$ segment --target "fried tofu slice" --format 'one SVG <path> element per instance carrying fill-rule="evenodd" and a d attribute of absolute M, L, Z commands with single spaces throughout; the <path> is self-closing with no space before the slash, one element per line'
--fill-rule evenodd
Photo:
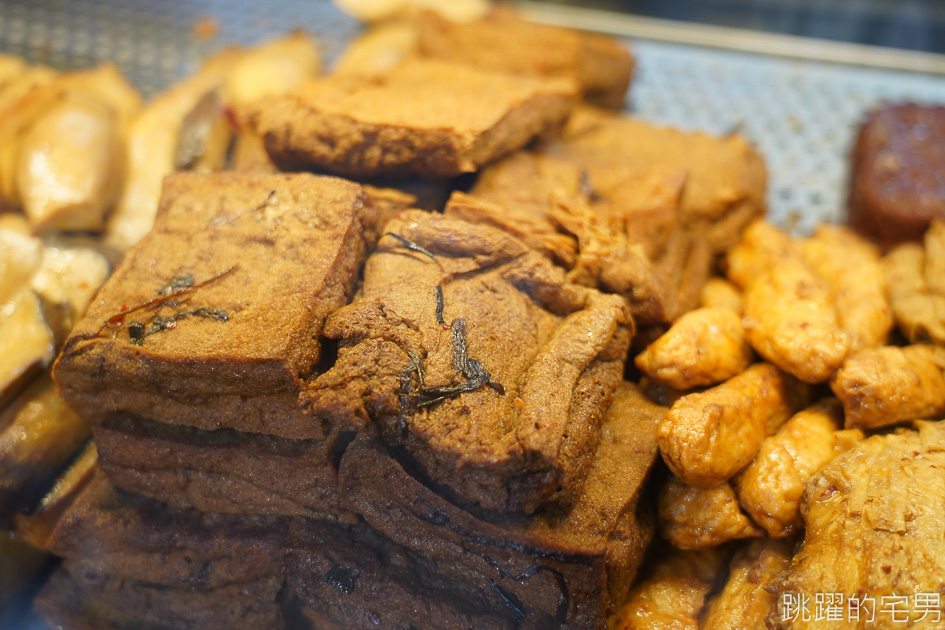
<path fill-rule="evenodd" d="M 731 282 L 724 278 L 716 277 L 712 277 L 707 280 L 701 291 L 699 305 L 703 307 L 716 308 L 727 308 L 740 315 L 744 312 L 744 306 L 741 291 Z"/>
<path fill-rule="evenodd" d="M 840 595 L 842 610 L 859 615 L 860 624 L 874 614 L 877 628 L 911 627 L 932 628 L 941 626 L 941 603 L 938 595 L 945 586 L 945 556 L 942 533 L 945 503 L 945 423 L 917 421 L 914 428 L 870 437 L 829 463 L 807 483 L 801 508 L 806 527 L 805 539 L 790 568 L 775 586 L 777 592 L 793 596 L 793 607 L 790 597 L 779 597 L 779 610 L 768 619 L 768 627 L 784 630 L 865 627 L 845 618 L 833 624 L 797 613 L 800 594 L 831 593 Z M 893 596 L 900 599 L 896 606 L 889 605 Z"/>
<path fill-rule="evenodd" d="M 830 388 L 843 404 L 846 427 L 869 429 L 892 425 L 916 419 L 937 418 L 945 413 L 945 380 L 942 370 L 945 365 L 945 350 L 933 346 L 917 344 L 908 347 L 886 346 L 879 348 L 862 350 L 849 358 L 830 381 Z"/>
<path fill-rule="evenodd" d="M 889 297 L 894 317 L 899 328 L 912 343 L 927 341 L 945 344 L 945 280 L 941 280 L 945 272 L 945 221 L 933 221 L 925 235 L 924 244 L 909 243 L 898 246 L 883 258 L 882 264 L 889 290 Z"/>
<path fill-rule="evenodd" d="M 529 23 L 508 7 L 496 7 L 487 16 L 475 21 L 458 23 L 431 11 L 421 14 L 419 21 L 418 53 L 422 56 L 466 64 L 488 70 L 516 75 L 566 78 L 576 84 L 584 98 L 603 107 L 622 109 L 634 66 L 634 59 L 628 50 L 613 39 L 548 25 Z"/>
<path fill-rule="evenodd" d="M 42 242 L 33 236 L 26 220 L 20 214 L 0 214 L 0 303 L 7 302 L 23 288 L 42 264 Z"/>
<path fill-rule="evenodd" d="M 661 487 L 658 499 L 658 525 L 661 535 L 676 547 L 682 549 L 695 549 L 719 545 L 731 540 L 760 536 L 764 533 L 740 510 L 737 498 L 731 485 L 727 483 L 711 488 L 697 488 L 686 484 L 673 476 Z"/>
<path fill-rule="evenodd" d="M 440 179 L 478 170 L 481 166 L 523 146 L 539 134 L 560 128 L 571 111 L 575 88 L 565 80 L 507 76 L 453 63 L 430 60 L 407 60 L 381 77 L 338 76 L 308 82 L 291 93 L 263 100 L 243 110 L 251 129 L 265 138 L 267 150 L 279 166 L 301 166 L 322 168 L 351 177 L 416 174 Z"/>
<path fill-rule="evenodd" d="M 688 176 L 681 200 L 681 222 L 688 229 L 692 229 L 706 239 L 714 252 L 722 252 L 739 240 L 741 233 L 752 220 L 765 212 L 764 194 L 767 175 L 762 157 L 745 139 L 735 135 L 720 137 L 655 126 L 638 119 L 621 116 L 588 107 L 577 107 L 560 137 L 547 150 L 553 156 L 559 151 L 575 159 L 586 161 L 621 161 L 627 166 L 666 167 L 684 170 Z"/>
<path fill-rule="evenodd" d="M 702 488 L 709 488 L 722 484 L 751 462 L 760 448 L 764 438 L 774 433 L 795 412 L 806 404 L 807 392 L 805 387 L 769 363 L 759 363 L 721 384 L 703 392 L 687 394 L 675 402 L 659 426 L 659 446 L 664 460 L 675 475 L 690 485 Z"/>
<path fill-rule="evenodd" d="M 751 630 L 764 627 L 765 619 L 769 616 L 777 601 L 777 592 L 772 588 L 781 572 L 789 568 L 792 556 L 792 546 L 790 542 L 767 539 L 761 539 L 749 543 L 736 552 L 729 566 L 729 576 L 721 592 L 711 598 L 700 620 L 699 630 Z"/>
<path fill-rule="evenodd" d="M 676 320 L 667 332 L 650 345 L 635 358 L 636 366 L 649 377 L 679 390 L 691 389 L 700 386 L 713 385 L 727 380 L 748 368 L 754 355 L 746 339 L 740 316 L 732 310 L 724 308 L 699 308 L 683 315 Z"/>
<path fill-rule="evenodd" d="M 336 60 L 331 73 L 337 76 L 379 76 L 389 71 L 415 52 L 418 34 L 416 21 L 411 20 L 392 20 L 372 25 L 347 45 Z"/>
<path fill-rule="evenodd" d="M 726 568 L 728 553 L 718 547 L 689 551 L 673 551 L 657 560 L 650 574 L 633 588 L 627 600 L 609 624 L 611 630 L 697 630 L 699 614 L 709 594 L 723 578 Z"/>
<path fill-rule="evenodd" d="M 815 383 L 826 381 L 844 360 L 850 348 L 850 336 L 841 328 L 829 284 L 804 262 L 795 243 L 786 235 L 767 223 L 757 222 L 745 231 L 742 241 L 729 252 L 726 261 L 729 278 L 742 288 L 745 307 L 744 322 L 749 343 L 764 358 L 804 382 Z"/>
<path fill-rule="evenodd" d="M 892 313 L 887 294 L 886 280 L 877 248 L 847 227 L 823 224 L 817 227 L 813 236 L 802 240 L 799 247 L 802 258 L 828 284 L 837 313 L 838 323 L 850 336 L 850 352 L 865 348 L 877 347 L 885 344 L 893 324 Z"/>
<path fill-rule="evenodd" d="M 805 484 L 820 468 L 865 437 L 860 429 L 843 430 L 843 409 L 836 399 L 825 399 L 797 413 L 782 426 L 776 434 L 765 439 L 756 458 L 737 478 L 738 498 L 743 508 L 757 524 L 764 528 L 771 537 L 784 538 L 797 535 L 803 527 L 800 511 L 800 503 Z"/>

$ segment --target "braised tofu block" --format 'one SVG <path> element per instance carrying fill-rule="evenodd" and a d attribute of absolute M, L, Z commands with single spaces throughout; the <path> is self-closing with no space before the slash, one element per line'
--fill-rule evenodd
<path fill-rule="evenodd" d="M 681 200 L 681 223 L 705 236 L 715 252 L 720 252 L 735 243 L 746 225 L 765 211 L 766 170 L 761 155 L 742 137 L 735 135 L 721 137 L 698 133 L 689 133 L 670 128 L 657 127 L 637 119 L 620 116 L 585 107 L 576 109 L 565 128 L 561 139 L 554 142 L 546 151 L 551 155 L 563 155 L 589 164 L 596 161 L 621 162 L 626 166 L 671 167 L 686 172 L 686 181 Z"/>
<path fill-rule="evenodd" d="M 360 438 L 346 452 L 341 461 L 342 494 L 373 528 L 396 543 L 410 547 L 425 569 L 415 571 L 415 579 L 426 588 L 448 589 L 459 601 L 473 602 L 508 619 L 511 627 L 549 627 L 606 628 L 606 617 L 624 599 L 653 532 L 652 516 L 644 496 L 644 481 L 655 458 L 655 427 L 665 409 L 650 402 L 630 384 L 619 387 L 603 428 L 603 436 L 582 493 L 570 510 L 548 505 L 531 516 L 506 519 L 499 523 L 490 523 L 450 503 L 411 474 L 379 442 Z"/>
<path fill-rule="evenodd" d="M 915 621 L 914 627 L 934 627 L 940 624 L 941 603 L 938 595 L 945 585 L 945 555 L 942 548 L 942 515 L 945 511 L 945 425 L 941 422 L 915 422 L 916 429 L 870 437 L 826 465 L 807 483 L 801 509 L 806 527 L 805 539 L 790 568 L 774 586 L 780 594 L 778 610 L 768 619 L 769 628 L 824 628 L 820 622 L 794 613 L 800 594 L 833 593 L 840 595 L 843 608 L 864 618 L 869 611 L 875 611 L 877 621 L 886 620 L 876 627 L 893 627 Z"/>
<path fill-rule="evenodd" d="M 658 527 L 663 538 L 679 549 L 695 549 L 719 545 L 732 540 L 759 536 L 763 533 L 740 509 L 736 495 L 731 485 L 727 483 L 711 488 L 700 488 L 687 485 L 675 477 L 671 477 L 660 490 L 658 501 Z"/>
<path fill-rule="evenodd" d="M 223 428 L 293 437 L 324 437 L 322 424 L 300 416 L 296 401 L 301 380 L 313 374 L 321 357 L 320 333 L 327 316 L 349 300 L 365 250 L 359 214 L 365 200 L 360 186 L 338 179 L 308 175 L 177 174 L 167 178 L 155 229 L 128 253 L 75 328 L 55 366 L 54 375 L 68 404 L 81 416 L 97 422 L 120 410 L 170 423 L 185 424 L 208 430 Z"/>
<path fill-rule="evenodd" d="M 945 220 L 934 220 L 925 234 L 923 243 L 905 243 L 896 247 L 883 258 L 882 265 L 889 292 L 889 298 L 893 314 L 900 331 L 913 343 L 932 341 L 940 345 L 945 345 Z"/>
<path fill-rule="evenodd" d="M 551 497 L 566 502 L 578 494 L 600 436 L 600 423 L 621 376 L 633 324 L 622 298 L 567 282 L 563 271 L 503 232 L 417 211 L 409 211 L 387 224 L 387 232 L 366 262 L 363 284 L 354 302 L 336 312 L 325 325 L 325 336 L 339 341 L 337 362 L 330 370 L 311 381 L 301 396 L 302 407 L 311 415 L 344 429 L 380 434 L 387 443 L 402 446 L 433 481 L 447 489 L 457 502 L 490 510 L 530 512 Z"/>
<path fill-rule="evenodd" d="M 517 153 L 485 169 L 468 195 L 455 192 L 445 210 L 446 215 L 501 228 L 568 269 L 571 281 L 624 295 L 639 326 L 667 323 L 696 306 L 701 288 L 711 271 L 712 253 L 705 238 L 687 231 L 679 219 L 679 205 L 686 172 L 666 166 L 628 166 L 618 161 L 587 162 L 561 155 L 551 157 L 539 151 Z"/>
<path fill-rule="evenodd" d="M 289 94 L 271 97 L 247 107 L 245 114 L 251 128 L 264 137 L 268 152 L 281 167 L 315 167 L 354 177 L 418 174 L 430 177 L 449 177 L 478 170 L 481 166 L 525 145 L 538 134 L 561 127 L 571 110 L 574 87 L 564 80 L 509 76 L 436 60 L 408 60 L 379 77 L 337 76 L 307 83 Z"/>
<path fill-rule="evenodd" d="M 485 69 L 519 75 L 567 78 L 575 82 L 586 99 L 605 107 L 622 108 L 634 65 L 633 58 L 628 50 L 612 39 L 546 25 L 530 23 L 519 17 L 514 11 L 504 8 L 495 8 L 487 17 L 471 22 L 454 22 L 430 10 L 422 14 L 419 21 L 418 52 L 423 56 L 463 63 Z"/>
<path fill-rule="evenodd" d="M 349 521 L 353 518 L 342 505 L 337 490 L 337 472 L 332 460 L 333 449 L 343 447 L 341 436 L 333 435 L 323 440 L 293 440 L 267 435 L 241 433 L 227 429 L 204 431 L 190 427 L 161 423 L 127 414 L 116 414 L 94 428 L 100 466 L 115 486 L 180 507 L 193 507 L 205 512 L 299 516 L 331 521 Z"/>
<path fill-rule="evenodd" d="M 910 240 L 920 240 L 932 219 L 945 219 L 945 107 L 910 104 L 896 104 L 871 112 L 861 126 L 852 152 L 851 181 L 848 209 L 850 223 L 865 234 L 887 246 Z"/>

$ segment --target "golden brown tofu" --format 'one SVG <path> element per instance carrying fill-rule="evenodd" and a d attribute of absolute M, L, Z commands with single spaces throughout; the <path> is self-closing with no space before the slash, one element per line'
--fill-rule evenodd
<path fill-rule="evenodd" d="M 945 345 L 945 288 L 941 277 L 945 271 L 945 221 L 933 221 L 925 236 L 925 247 L 915 242 L 900 245 L 884 257 L 882 264 L 889 290 L 889 298 L 896 323 L 905 336 L 912 342 L 931 341 Z"/>
<path fill-rule="evenodd" d="M 742 506 L 757 524 L 764 528 L 771 537 L 781 538 L 796 535 L 803 527 L 799 506 L 805 483 L 825 464 L 864 438 L 861 430 L 843 430 L 843 412 L 840 403 L 834 399 L 825 399 L 796 414 L 781 427 L 776 434 L 765 439 L 756 458 L 737 478 L 738 496 Z"/>
<path fill-rule="evenodd" d="M 723 278 L 714 277 L 708 279 L 702 289 L 700 297 L 700 306 L 704 307 L 723 308 L 727 308 L 739 314 L 743 314 L 744 306 L 741 291 L 731 282 Z"/>
<path fill-rule="evenodd" d="M 894 346 L 862 350 L 849 358 L 831 380 L 831 389 L 844 405 L 846 427 L 876 428 L 918 419 L 935 418 L 945 414 L 945 378 L 943 378 L 941 352 L 927 345 L 914 345 L 901 348 Z"/>
<path fill-rule="evenodd" d="M 754 630 L 763 627 L 777 600 L 777 594 L 771 587 L 780 573 L 790 567 L 792 548 L 789 542 L 763 539 L 751 542 L 736 552 L 730 564 L 728 579 L 721 592 L 710 600 L 699 624 L 700 630 Z"/>
<path fill-rule="evenodd" d="M 798 258 L 792 256 L 780 260 L 772 267 L 749 282 L 744 292 L 745 310 L 744 324 L 749 343 L 762 357 L 804 382 L 815 383 L 826 381 L 841 364 L 848 353 L 850 342 L 849 336 L 840 326 L 828 285 Z"/>
<path fill-rule="evenodd" d="M 808 482 L 801 507 L 806 527 L 804 543 L 793 560 L 791 568 L 774 587 L 779 591 L 778 609 L 768 620 L 769 628 L 827 630 L 858 628 L 941 628 L 944 617 L 940 595 L 945 584 L 945 550 L 943 546 L 945 494 L 945 423 L 916 421 L 916 429 L 870 437 L 828 464 Z M 817 594 L 835 594 L 830 603 L 838 606 L 841 620 L 817 619 Z"/>
<path fill-rule="evenodd" d="M 652 379 L 681 390 L 720 383 L 747 369 L 754 355 L 746 340 L 740 316 L 732 310 L 724 308 L 700 308 L 683 315 L 676 320 L 667 332 L 650 345 L 635 358 L 636 366 Z"/>
<path fill-rule="evenodd" d="M 765 437 L 774 433 L 794 412 L 805 404 L 807 392 L 805 387 L 769 363 L 760 363 L 752 366 L 740 374 L 709 390 L 684 396 L 675 403 L 662 421 L 659 428 L 659 445 L 664 461 L 678 477 L 693 486 L 709 488 L 723 483 L 751 462 L 757 453 Z"/>
<path fill-rule="evenodd" d="M 747 226 L 738 242 L 727 251 L 723 261 L 727 277 L 742 290 L 754 279 L 768 271 L 777 261 L 797 255 L 796 244 L 788 235 L 770 223 L 762 219 L 757 219 Z"/>
<path fill-rule="evenodd" d="M 692 551 L 674 551 L 657 560 L 651 574 L 636 585 L 619 611 L 610 621 L 610 630 L 696 630 L 698 616 L 704 605 L 707 596 L 722 578 L 726 567 L 727 553 L 719 547 Z"/>
<path fill-rule="evenodd" d="M 886 281 L 880 261 L 878 249 L 848 228 L 823 223 L 816 230 L 813 236 L 800 242 L 800 252 L 805 262 L 828 284 L 836 308 L 839 325 L 849 334 L 851 351 L 884 345 L 893 324 L 891 309 L 886 294 Z"/>
<path fill-rule="evenodd" d="M 689 486 L 675 477 L 668 480 L 661 488 L 658 500 L 658 525 L 661 535 L 676 547 L 683 549 L 695 549 L 714 546 L 736 539 L 762 536 L 763 532 L 740 510 L 734 490 L 728 483 L 708 489 Z"/>

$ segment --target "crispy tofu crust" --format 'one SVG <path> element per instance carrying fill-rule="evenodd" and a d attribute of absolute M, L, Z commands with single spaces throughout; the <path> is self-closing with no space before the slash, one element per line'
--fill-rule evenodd
<path fill-rule="evenodd" d="M 803 527 L 800 511 L 800 503 L 805 484 L 819 469 L 841 453 L 854 446 L 864 436 L 861 430 L 843 430 L 843 409 L 836 399 L 825 399 L 796 414 L 781 427 L 776 434 L 765 439 L 755 459 L 737 478 L 738 497 L 742 506 L 755 522 L 766 530 L 770 537 L 783 538 L 797 535 Z"/>
<path fill-rule="evenodd" d="M 727 483 L 711 488 L 698 488 L 687 485 L 674 476 L 664 484 L 660 491 L 658 501 L 658 525 L 661 536 L 679 549 L 695 549 L 719 545 L 731 540 L 761 536 L 763 532 L 742 512 L 732 486 Z"/>
<path fill-rule="evenodd" d="M 322 424 L 303 418 L 296 405 L 300 380 L 312 373 L 321 356 L 320 335 L 326 317 L 349 300 L 365 248 L 359 214 L 365 202 L 361 186 L 343 180 L 309 175 L 241 175 L 222 173 L 210 175 L 176 174 L 167 179 L 155 229 L 130 252 L 93 301 L 84 319 L 77 324 L 53 370 L 66 402 L 85 419 L 97 422 L 116 412 L 125 411 L 166 422 L 189 425 L 208 430 L 224 428 L 294 437 L 324 437 Z"/>
<path fill-rule="evenodd" d="M 830 381 L 831 389 L 843 404 L 846 428 L 858 427 L 868 429 L 892 425 L 916 419 L 937 418 L 945 413 L 945 378 L 943 374 L 943 350 L 932 346 L 915 345 L 905 347 L 889 346 L 861 351 L 851 355 Z"/>
<path fill-rule="evenodd" d="M 909 243 L 898 246 L 883 258 L 882 264 L 888 287 L 891 306 L 898 327 L 911 342 L 932 341 L 939 344 L 945 344 L 945 279 L 945 225 L 945 221 L 933 221 L 925 235 L 924 245 Z"/>
<path fill-rule="evenodd" d="M 712 385 L 725 381 L 748 368 L 755 356 L 747 342 L 740 316 L 734 311 L 724 308 L 699 308 L 683 315 L 676 320 L 667 332 L 635 357 L 636 366 L 649 377 L 679 390 L 691 389 L 698 386 Z"/>
<path fill-rule="evenodd" d="M 478 170 L 481 166 L 519 148 L 539 134 L 561 127 L 571 111 L 574 87 L 567 81 L 526 77 L 513 77 L 434 60 L 407 60 L 381 77 L 340 76 L 309 82 L 290 94 L 271 97 L 246 108 L 245 117 L 251 129 L 263 136 L 270 155 L 278 165 L 315 167 L 354 177 L 417 174 L 440 179 Z"/>
<path fill-rule="evenodd" d="M 660 450 L 664 460 L 675 475 L 690 485 L 702 488 L 709 488 L 722 484 L 751 462 L 757 453 L 765 437 L 772 434 L 796 411 L 806 403 L 807 389 L 771 364 L 761 363 L 752 366 L 740 374 L 713 388 L 684 396 L 675 402 L 660 424 L 659 433 Z"/>

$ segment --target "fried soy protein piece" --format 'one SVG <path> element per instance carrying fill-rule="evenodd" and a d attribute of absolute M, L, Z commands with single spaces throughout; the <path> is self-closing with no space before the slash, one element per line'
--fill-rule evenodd
<path fill-rule="evenodd" d="M 751 462 L 766 437 L 774 433 L 791 415 L 806 403 L 807 388 L 769 363 L 760 363 L 719 385 L 703 392 L 689 394 L 676 401 L 660 424 L 659 433 L 660 450 L 664 460 L 675 475 L 690 485 L 702 488 L 711 488 L 726 481 Z"/>
<path fill-rule="evenodd" d="M 911 627 L 932 628 L 940 626 L 941 599 L 936 596 L 945 587 L 945 559 L 942 536 L 942 516 L 945 512 L 945 423 L 917 421 L 914 428 L 888 434 L 871 436 L 824 467 L 807 484 L 801 508 L 806 527 L 804 541 L 789 570 L 775 586 L 779 594 L 779 608 L 768 620 L 769 627 L 780 629 L 851 628 L 847 619 L 831 624 L 794 614 L 800 594 L 827 593 L 843 594 L 843 606 L 864 616 L 875 609 L 877 628 Z M 896 606 L 886 604 L 885 617 L 881 616 L 882 602 L 889 602 L 898 597 Z"/>
<path fill-rule="evenodd" d="M 675 321 L 668 331 L 635 357 L 636 366 L 652 379 L 681 390 L 720 383 L 747 369 L 754 357 L 753 352 L 747 342 L 740 316 L 732 310 L 723 308 L 700 308 L 685 314 Z"/>
<path fill-rule="evenodd" d="M 560 127 L 570 112 L 574 95 L 574 85 L 565 80 L 517 77 L 487 72 L 464 65 L 431 60 L 408 60 L 379 77 L 338 76 L 306 83 L 289 94 L 271 97 L 246 108 L 245 115 L 250 127 L 264 138 L 267 150 L 278 165 L 318 167 L 351 177 L 417 174 L 437 179 L 477 171 L 481 166 L 525 145 L 538 134 Z"/>
<path fill-rule="evenodd" d="M 765 529 L 770 537 L 781 538 L 797 535 L 803 527 L 800 511 L 800 503 L 806 482 L 822 467 L 838 455 L 852 447 L 865 436 L 860 430 L 843 430 L 843 410 L 837 399 L 825 399 L 797 413 L 782 426 L 776 434 L 765 439 L 756 458 L 737 478 L 738 497 L 742 506 L 755 522 Z"/>
<path fill-rule="evenodd" d="M 909 243 L 898 246 L 883 258 L 882 264 L 889 290 L 889 297 L 896 322 L 903 334 L 913 343 L 932 341 L 939 344 L 945 344 L 945 282 L 942 278 L 945 273 L 945 221 L 937 220 L 932 223 L 924 238 L 924 244 Z"/>
<path fill-rule="evenodd" d="M 732 486 L 727 483 L 707 489 L 689 486 L 674 477 L 664 484 L 659 493 L 658 502 L 659 529 L 662 536 L 676 547 L 682 549 L 695 549 L 717 545 L 736 539 L 762 536 L 762 532 L 739 508 L 738 501 Z"/>
<path fill-rule="evenodd" d="M 846 426 L 868 429 L 892 425 L 916 419 L 937 418 L 945 413 L 945 380 L 943 368 L 945 356 L 940 348 L 918 344 L 904 347 L 889 346 L 861 351 L 851 356 L 830 380 L 831 389 L 843 404 Z"/>
<path fill-rule="evenodd" d="M 359 215 L 365 199 L 361 186 L 340 179 L 303 174 L 257 175 L 220 173 L 207 175 L 176 174 L 167 178 L 155 229 L 131 250 L 97 296 L 67 342 L 53 372 L 67 402 L 81 417 L 98 422 L 113 413 L 124 411 L 165 422 L 190 425 L 207 430 L 222 428 L 300 438 L 324 438 L 322 425 L 303 418 L 296 405 L 301 379 L 312 373 L 321 356 L 320 330 L 329 315 L 349 300 L 365 249 Z"/>
<path fill-rule="evenodd" d="M 652 572 L 633 588 L 628 598 L 609 625 L 612 630 L 664 630 L 668 628 L 683 630 L 697 630 L 699 616 L 708 596 L 722 580 L 725 572 L 728 553 L 721 548 L 710 548 L 692 551 L 673 551 L 656 562 Z"/>
<path fill-rule="evenodd" d="M 327 323 L 324 334 L 339 341 L 338 360 L 332 369 L 312 381 L 300 398 L 307 412 L 341 427 L 379 432 L 387 443 L 402 445 L 433 480 L 449 488 L 459 503 L 475 503 L 492 510 L 531 511 L 554 494 L 576 496 L 599 436 L 599 423 L 620 378 L 632 324 L 623 299 L 569 283 L 561 269 L 499 230 L 410 210 L 389 223 L 376 251 L 366 261 L 363 286 L 354 302 L 336 312 Z"/>
<path fill-rule="evenodd" d="M 751 630 L 764 627 L 766 619 L 776 605 L 777 594 L 773 587 L 780 573 L 790 567 L 792 555 L 791 541 L 777 541 L 769 539 L 761 539 L 750 543 L 736 552 L 729 566 L 729 576 L 721 592 L 711 598 L 701 617 L 699 625 L 700 630 Z"/>

